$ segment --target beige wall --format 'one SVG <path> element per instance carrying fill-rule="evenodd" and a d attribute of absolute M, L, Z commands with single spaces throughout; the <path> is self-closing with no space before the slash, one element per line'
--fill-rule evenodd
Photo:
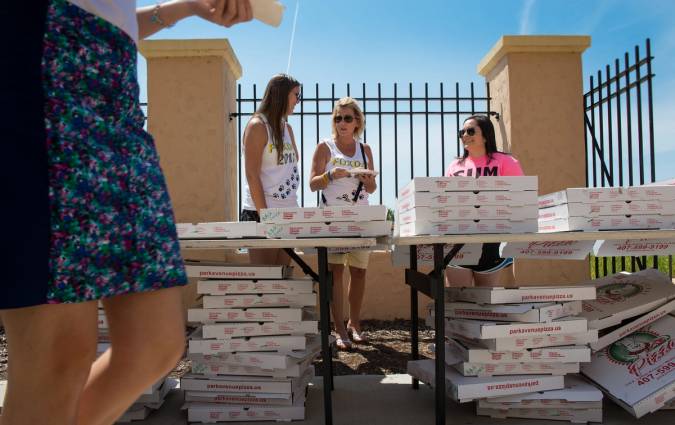
<path fill-rule="evenodd" d="M 590 44 L 590 38 L 583 36 L 503 36 L 478 66 L 478 71 L 490 84 L 491 108 L 500 114 L 499 121 L 494 120 L 499 148 L 512 153 L 521 163 L 526 174 L 539 176 L 539 193 L 544 194 L 570 187 L 585 187 L 585 158 L 583 113 L 582 102 L 583 91 L 581 54 Z M 517 260 L 515 266 L 515 279 L 518 284 L 550 284 L 579 282 L 589 278 L 589 267 L 587 261 L 563 261 Z"/>
<path fill-rule="evenodd" d="M 237 218 L 237 146 L 235 122 L 228 119 L 229 114 L 236 111 L 236 81 L 241 75 L 241 68 L 227 40 L 153 40 L 140 42 L 140 51 L 147 58 L 148 80 L 148 130 L 155 138 L 178 222 L 231 221 Z"/>

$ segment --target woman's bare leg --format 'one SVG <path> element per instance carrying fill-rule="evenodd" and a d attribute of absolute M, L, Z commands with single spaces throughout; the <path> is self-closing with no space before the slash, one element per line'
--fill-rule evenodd
<path fill-rule="evenodd" d="M 339 264 L 329 264 L 329 269 L 332 273 L 333 279 L 333 285 L 331 307 L 335 329 L 338 334 L 344 339 L 348 338 L 348 336 L 345 324 L 344 309 L 343 311 L 344 299 L 343 282 L 344 266 Z"/>
<path fill-rule="evenodd" d="M 348 327 L 354 328 L 357 332 L 361 333 L 360 318 L 361 310 L 364 298 L 366 278 L 366 269 L 363 269 L 350 266 L 350 281 L 348 289 L 348 296 L 350 308 Z"/>
<path fill-rule="evenodd" d="M 123 295 L 103 300 L 109 327 L 111 346 L 93 365 L 81 399 L 78 424 L 95 425 L 111 424 L 148 388 L 173 369 L 184 353 L 185 347 L 185 327 L 182 308 L 181 287 L 176 287 L 149 292 Z"/>
<path fill-rule="evenodd" d="M 55 425 L 72 425 L 75 421 L 80 404 L 80 398 L 96 354 L 97 328 L 97 302 L 87 302 L 74 304 L 54 304 L 1 311 L 8 342 L 8 385 L 0 425 L 30 425 L 44 423 Z"/>

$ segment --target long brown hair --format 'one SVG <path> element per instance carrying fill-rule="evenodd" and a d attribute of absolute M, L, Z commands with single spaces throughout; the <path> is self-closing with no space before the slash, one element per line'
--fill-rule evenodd
<path fill-rule="evenodd" d="M 265 116 L 272 131 L 271 130 L 274 145 L 277 151 L 277 159 L 280 160 L 283 155 L 283 121 L 288 113 L 288 96 L 293 89 L 300 86 L 299 82 L 288 74 L 277 74 L 272 77 L 268 83 L 259 107 L 256 111 L 256 114 L 261 114 Z"/>
<path fill-rule="evenodd" d="M 485 146 L 488 159 L 487 164 L 493 159 L 493 153 L 504 153 L 499 151 L 498 151 L 496 142 L 495 129 L 489 117 L 485 115 L 473 115 L 464 120 L 465 123 L 470 120 L 475 120 L 478 126 L 481 130 L 482 134 L 486 141 Z M 466 158 L 469 156 L 469 152 L 465 148 L 463 155 L 458 164 L 463 164 Z"/>

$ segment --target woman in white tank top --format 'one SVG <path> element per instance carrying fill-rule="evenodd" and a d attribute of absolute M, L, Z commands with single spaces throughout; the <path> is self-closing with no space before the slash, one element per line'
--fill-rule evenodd
<path fill-rule="evenodd" d="M 287 118 L 300 100 L 300 83 L 292 77 L 284 74 L 277 74 L 269 81 L 259 108 L 246 126 L 243 141 L 243 147 L 246 181 L 240 221 L 260 221 L 259 215 L 260 209 L 282 207 L 297 207 L 297 190 L 300 185 L 299 179 L 298 156 L 292 129 L 287 122 Z M 290 259 L 282 249 L 251 249 L 249 253 L 250 262 L 254 264 L 290 264 Z"/>
<path fill-rule="evenodd" d="M 359 141 L 365 125 L 364 115 L 355 99 L 346 96 L 336 102 L 332 116 L 333 138 L 318 144 L 313 157 L 310 185 L 311 191 L 322 190 L 322 205 L 326 206 L 362 204 L 368 205 L 368 195 L 376 190 L 377 184 L 373 175 L 353 173 L 357 169 L 375 170 L 372 152 L 369 146 Z M 366 271 L 370 252 L 366 250 L 355 250 L 344 254 L 329 254 L 328 260 L 334 279 L 331 307 L 338 337 L 336 343 L 337 347 L 342 350 L 350 350 L 352 340 L 358 343 L 365 342 L 365 335 L 361 332 L 360 321 L 360 313 L 364 295 Z M 349 266 L 350 280 L 348 295 L 350 308 L 349 321 L 345 327 L 343 309 L 343 274 L 345 265 Z"/>

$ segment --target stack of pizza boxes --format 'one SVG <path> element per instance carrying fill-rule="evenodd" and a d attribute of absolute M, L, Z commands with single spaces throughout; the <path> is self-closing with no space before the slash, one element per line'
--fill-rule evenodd
<path fill-rule="evenodd" d="M 584 302 L 583 316 L 587 318 L 589 326 L 599 331 L 600 339 L 591 345 L 594 351 L 591 362 L 582 366 L 582 373 L 598 385 L 609 397 L 636 417 L 641 417 L 651 412 L 667 407 L 668 403 L 675 398 L 675 318 L 671 315 L 675 309 L 675 287 L 669 277 L 653 268 L 634 273 L 623 273 L 596 280 L 597 300 Z"/>
<path fill-rule="evenodd" d="M 314 374 L 312 363 L 321 350 L 316 311 L 317 298 L 311 279 L 290 279 L 292 268 L 284 266 L 239 265 L 204 262 L 186 262 L 188 276 L 198 278 L 198 293 L 202 294 L 202 307 L 188 310 L 188 322 L 201 324 L 188 340 L 188 358 L 191 362 L 191 372 L 181 378 L 181 387 L 184 391 L 189 422 L 251 421 L 266 420 L 303 420 L 305 416 L 305 400 L 307 387 Z"/>
<path fill-rule="evenodd" d="M 532 233 L 537 231 L 537 198 L 538 180 L 536 176 L 519 176 L 509 177 L 483 176 L 477 179 L 472 177 L 417 177 L 400 190 L 397 202 L 397 226 L 399 236 L 493 233 Z"/>
<path fill-rule="evenodd" d="M 539 232 L 639 229 L 673 229 L 675 222 L 675 185 L 655 186 L 606 187 L 594 188 L 571 188 L 539 197 Z"/>
<path fill-rule="evenodd" d="M 153 385 L 145 390 L 142 394 L 127 410 L 117 421 L 122 423 L 145 420 L 154 411 L 159 409 L 163 404 L 166 397 L 170 391 L 178 386 L 178 380 L 172 378 L 164 377 Z M 103 354 L 110 346 L 109 328 L 108 323 L 102 304 L 99 301 L 98 308 L 98 333 L 97 356 Z"/>
<path fill-rule="evenodd" d="M 261 222 L 260 226 L 267 238 L 283 238 L 342 237 L 367 237 L 390 236 L 392 224 L 387 219 L 387 208 L 383 205 L 344 205 L 342 206 L 283 208 L 277 208 L 261 209 L 260 214 Z"/>
<path fill-rule="evenodd" d="M 234 239 L 264 237 L 262 230 L 258 223 L 252 221 L 247 222 L 209 222 L 193 224 L 191 223 L 178 223 L 176 226 L 179 239 Z"/>
<path fill-rule="evenodd" d="M 587 344 L 597 340 L 597 331 L 589 330 L 586 319 L 578 316 L 582 309 L 582 300 L 595 299 L 595 286 L 498 288 L 477 287 L 463 288 L 447 288 L 445 311 L 446 344 L 445 349 L 446 377 L 450 397 L 459 402 L 478 400 L 478 413 L 488 416 L 556 419 L 574 421 L 598 421 L 602 420 L 601 393 L 581 382 L 575 374 L 580 371 L 580 364 L 591 360 L 591 350 Z M 434 365 L 432 360 L 408 362 L 409 373 L 426 382 L 433 378 Z"/>

